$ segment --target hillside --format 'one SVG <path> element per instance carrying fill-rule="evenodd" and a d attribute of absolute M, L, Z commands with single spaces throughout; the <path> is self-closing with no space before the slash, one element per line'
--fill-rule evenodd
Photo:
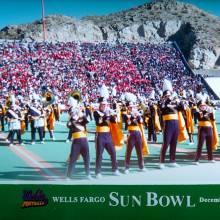
<path fill-rule="evenodd" d="M 185 56 L 188 60 L 191 66 L 196 69 L 205 69 L 220 68 L 220 20 L 219 18 L 207 13 L 192 5 L 172 0 L 155 0 L 150 3 L 145 4 L 138 7 L 104 16 L 91 16 L 85 17 L 79 20 L 62 15 L 53 15 L 46 17 L 47 40 L 52 42 L 65 41 L 102 42 L 102 41 L 115 42 L 141 42 L 162 43 L 167 41 L 174 40 L 178 43 Z M 0 39 L 13 39 L 28 40 L 33 39 L 37 41 L 42 41 L 42 28 L 41 21 L 36 21 L 29 24 L 16 25 L 8 26 L 0 30 Z"/>

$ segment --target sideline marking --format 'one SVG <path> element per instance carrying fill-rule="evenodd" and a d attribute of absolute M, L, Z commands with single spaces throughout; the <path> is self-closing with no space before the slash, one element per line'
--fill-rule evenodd
<path fill-rule="evenodd" d="M 61 172 L 57 170 L 52 166 L 37 155 L 29 151 L 24 147 L 20 145 L 14 145 L 11 147 L 7 147 L 14 153 L 28 165 L 33 168 L 34 168 L 35 171 L 39 172 L 42 176 L 48 178 L 46 179 L 50 179 L 51 176 L 60 178 L 64 178 L 65 176 Z M 0 134 L 0 138 L 6 139 L 7 136 L 4 134 Z M 52 170 L 49 170 L 50 169 Z"/>

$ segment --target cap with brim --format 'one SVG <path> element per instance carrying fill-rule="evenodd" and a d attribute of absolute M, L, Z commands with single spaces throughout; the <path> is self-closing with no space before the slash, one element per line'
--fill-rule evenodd
<path fill-rule="evenodd" d="M 136 107 L 138 105 L 132 102 L 126 102 L 126 106 L 129 107 Z"/>
<path fill-rule="evenodd" d="M 99 103 L 102 104 L 108 104 L 107 100 L 103 97 L 100 97 L 98 100 Z"/>
<path fill-rule="evenodd" d="M 170 96 L 171 95 L 171 91 L 169 90 L 167 90 L 163 92 L 163 96 Z"/>
<path fill-rule="evenodd" d="M 206 106 L 207 104 L 203 102 L 199 105 L 202 106 Z"/>
<path fill-rule="evenodd" d="M 201 101 L 200 100 L 197 104 L 198 107 L 204 106 L 208 106 L 207 105 L 205 102 Z"/>

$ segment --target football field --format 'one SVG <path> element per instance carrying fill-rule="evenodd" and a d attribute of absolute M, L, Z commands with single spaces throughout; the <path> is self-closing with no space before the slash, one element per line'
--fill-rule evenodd
<path fill-rule="evenodd" d="M 0 184 L 17 184 L 22 183 L 33 184 L 37 183 L 50 184 L 133 184 L 137 185 L 146 184 L 220 184 L 220 177 L 219 173 L 220 167 L 220 150 L 214 151 L 214 157 L 217 162 L 213 164 L 207 162 L 206 151 L 205 144 L 203 147 L 203 157 L 199 166 L 192 164 L 196 150 L 197 140 L 197 128 L 195 125 L 194 145 L 189 145 L 187 141 L 183 143 L 179 143 L 177 147 L 177 163 L 181 166 L 177 168 L 169 167 L 168 162 L 165 169 L 160 170 L 158 166 L 160 150 L 162 142 L 162 135 L 158 133 L 158 140 L 157 144 L 149 143 L 150 155 L 144 158 L 145 162 L 146 172 L 139 172 L 138 169 L 136 151 L 133 150 L 131 161 L 131 171 L 128 175 L 123 174 L 124 168 L 125 151 L 126 147 L 125 144 L 122 149 L 117 151 L 117 157 L 119 168 L 121 172 L 121 176 L 113 176 L 111 170 L 111 162 L 110 157 L 106 151 L 104 151 L 102 166 L 103 179 L 96 179 L 94 174 L 95 166 L 95 144 L 94 140 L 95 136 L 94 132 L 95 128 L 94 121 L 91 121 L 87 127 L 90 152 L 91 172 L 93 179 L 91 180 L 86 179 L 82 157 L 77 161 L 75 170 L 72 181 L 66 181 L 65 177 L 67 166 L 66 162 L 71 148 L 71 142 L 65 143 L 68 134 L 68 130 L 66 126 L 67 114 L 62 114 L 60 122 L 56 122 L 55 137 L 55 141 L 50 140 L 48 132 L 46 135 L 45 144 L 40 144 L 37 140 L 35 145 L 31 145 L 30 138 L 30 129 L 22 136 L 25 146 L 16 145 L 9 147 L 5 140 L 8 132 L 0 133 L 0 153 L 1 157 L 0 176 Z M 217 130 L 220 131 L 220 111 L 216 111 Z M 127 133 L 124 130 L 125 138 Z M 38 140 L 38 133 L 35 138 Z M 145 131 L 147 138 L 147 129 Z"/>

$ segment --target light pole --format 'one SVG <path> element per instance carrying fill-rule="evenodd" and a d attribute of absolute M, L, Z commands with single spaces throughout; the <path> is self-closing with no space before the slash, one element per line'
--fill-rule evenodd
<path fill-rule="evenodd" d="M 41 0 L 42 10 L 42 21 L 43 35 L 43 39 L 45 42 L 46 38 L 46 29 L 45 20 L 44 5 L 44 0 Z"/>

